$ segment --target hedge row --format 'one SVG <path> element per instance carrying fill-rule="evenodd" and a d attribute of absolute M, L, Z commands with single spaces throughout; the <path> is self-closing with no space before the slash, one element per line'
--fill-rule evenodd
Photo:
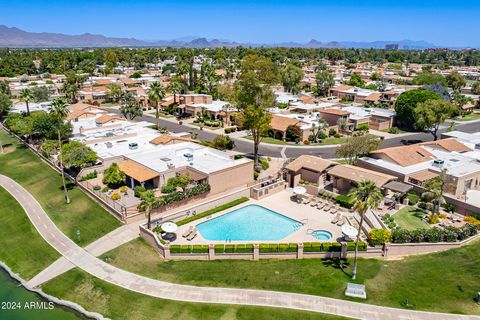
<path fill-rule="evenodd" d="M 259 253 L 292 253 L 297 252 L 299 246 L 295 243 L 282 244 L 266 243 L 261 243 L 259 246 Z M 337 242 L 308 242 L 304 244 L 304 252 L 341 252 L 341 244 Z M 248 253 L 253 253 L 253 244 L 217 244 L 214 246 L 215 254 Z M 173 254 L 208 253 L 208 245 L 170 245 L 170 252 Z M 354 251 L 355 247 L 355 242 L 347 242 L 347 251 Z M 366 251 L 368 245 L 364 242 L 359 242 L 359 251 Z"/>

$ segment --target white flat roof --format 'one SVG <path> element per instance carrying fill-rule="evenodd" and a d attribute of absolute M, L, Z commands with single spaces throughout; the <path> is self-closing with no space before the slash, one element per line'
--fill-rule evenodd
<path fill-rule="evenodd" d="M 126 157 L 134 161 L 159 173 L 171 170 L 169 164 L 173 165 L 177 168 L 186 167 L 190 167 L 206 174 L 212 173 L 221 170 L 241 164 L 250 162 L 251 160 L 244 158 L 236 160 L 232 159 L 227 153 L 191 142 L 185 142 L 167 145 L 163 145 L 153 149 L 129 154 Z"/>

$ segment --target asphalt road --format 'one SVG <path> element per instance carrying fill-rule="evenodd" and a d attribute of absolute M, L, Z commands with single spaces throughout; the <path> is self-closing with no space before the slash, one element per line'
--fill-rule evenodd
<path fill-rule="evenodd" d="M 281 157 L 281 150 L 286 146 L 285 153 L 286 157 L 297 157 L 303 154 L 317 155 L 323 158 L 335 158 L 336 146 L 326 147 L 307 147 L 261 144 L 259 150 L 260 155 L 272 157 Z M 217 134 L 207 131 L 201 131 L 201 130 L 169 121 L 160 118 L 160 126 L 166 127 L 169 131 L 176 132 L 196 132 L 198 135 L 198 139 L 212 141 Z M 433 141 L 433 136 L 428 133 L 418 133 L 403 137 L 397 137 L 384 140 L 381 146 L 383 148 L 403 145 L 402 140 L 406 139 L 410 140 Z M 235 151 L 249 154 L 253 152 L 253 143 L 242 139 L 234 138 L 236 146 Z M 475 123 L 459 124 L 457 122 L 456 130 L 472 133 L 480 131 L 480 122 L 473 122 Z M 143 116 L 134 118 L 134 121 L 146 121 L 155 124 L 156 120 L 150 116 Z M 438 136 L 448 128 L 448 123 L 439 130 Z M 107 111 L 114 113 L 119 113 L 118 109 L 111 108 Z"/>

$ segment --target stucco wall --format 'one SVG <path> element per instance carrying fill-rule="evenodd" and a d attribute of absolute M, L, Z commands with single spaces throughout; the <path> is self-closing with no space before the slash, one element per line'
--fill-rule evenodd
<path fill-rule="evenodd" d="M 209 174 L 208 178 L 208 182 L 211 187 L 210 193 L 214 194 L 237 188 L 248 184 L 253 181 L 253 161 L 249 161 L 249 162 L 233 167 L 220 171 Z"/>

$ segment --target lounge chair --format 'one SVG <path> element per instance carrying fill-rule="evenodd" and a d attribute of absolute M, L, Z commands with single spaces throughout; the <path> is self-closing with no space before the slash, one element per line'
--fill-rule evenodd
<path fill-rule="evenodd" d="M 326 212 L 329 212 L 331 208 L 330 204 L 327 203 L 323 210 Z"/>
<path fill-rule="evenodd" d="M 193 232 L 194 228 L 193 226 L 190 226 L 188 230 L 185 231 L 182 235 L 183 238 L 186 238 L 187 237 Z"/>
<path fill-rule="evenodd" d="M 337 207 L 336 206 L 332 208 L 330 212 L 333 214 L 337 213 L 338 211 Z"/>
<path fill-rule="evenodd" d="M 196 229 L 194 229 L 194 230 L 186 239 L 186 240 L 190 241 L 194 239 L 197 235 L 198 234 Z"/>
<path fill-rule="evenodd" d="M 318 204 L 317 203 L 317 208 L 318 210 L 322 210 L 325 205 L 325 203 L 321 202 Z"/>
<path fill-rule="evenodd" d="M 343 217 L 337 222 L 337 226 L 341 226 L 345 224 L 346 220 L 346 217 L 345 216 L 341 216 Z"/>
<path fill-rule="evenodd" d="M 320 201 L 316 198 L 315 198 L 311 201 L 310 206 L 313 207 L 317 206 L 317 205 L 319 202 Z"/>
<path fill-rule="evenodd" d="M 332 224 L 336 224 L 340 219 L 341 217 L 342 216 L 338 213 L 332 220 L 331 222 Z"/>
<path fill-rule="evenodd" d="M 311 202 L 312 198 L 308 197 L 304 199 L 302 203 L 305 204 L 309 204 Z"/>

